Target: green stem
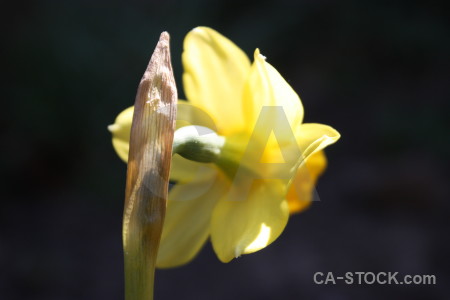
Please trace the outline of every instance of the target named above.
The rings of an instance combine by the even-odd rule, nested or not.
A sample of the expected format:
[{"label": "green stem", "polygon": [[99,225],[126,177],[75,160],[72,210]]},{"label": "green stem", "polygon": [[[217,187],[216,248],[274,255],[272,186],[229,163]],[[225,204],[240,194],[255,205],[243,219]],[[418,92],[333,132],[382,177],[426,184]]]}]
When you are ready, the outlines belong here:
[{"label": "green stem", "polygon": [[189,160],[206,163],[214,162],[220,157],[222,149],[225,143],[225,138],[219,135],[212,130],[206,127],[194,125],[178,128],[175,132],[172,153],[176,153]]},{"label": "green stem", "polygon": [[[133,210],[137,212],[136,214],[131,213],[129,218],[124,219],[124,237],[126,234],[126,242],[124,242],[125,274],[125,284],[126,300],[144,300],[153,299],[154,282],[155,266],[165,211],[165,199],[162,197],[155,197],[147,193],[148,190],[142,192],[149,197],[142,197],[147,199],[138,203]],[[128,219],[129,223],[125,222]]]}]

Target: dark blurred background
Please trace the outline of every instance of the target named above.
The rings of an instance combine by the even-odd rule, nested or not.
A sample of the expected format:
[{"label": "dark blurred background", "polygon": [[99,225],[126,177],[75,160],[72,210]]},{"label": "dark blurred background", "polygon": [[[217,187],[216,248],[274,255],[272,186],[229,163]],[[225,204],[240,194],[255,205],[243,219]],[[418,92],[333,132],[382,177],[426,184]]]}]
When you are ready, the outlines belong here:
[{"label": "dark blurred background", "polygon": [[[1,141],[2,201],[0,212],[0,299],[123,299],[123,272],[121,246],[121,226],[126,166],[115,154],[106,128],[120,111],[133,103],[137,87],[161,31],[168,30],[172,37],[172,58],[181,97],[181,55],[183,38],[188,31],[199,25],[210,26],[231,39],[251,56],[257,46],[301,96],[305,107],[307,122],[320,122],[331,125],[341,132],[343,139],[328,149],[329,165],[317,188],[318,200],[306,212],[292,217],[283,235],[272,245],[259,253],[242,257],[228,264],[219,263],[209,244],[188,266],[157,272],[155,299],[448,299],[450,279],[449,205],[449,78],[450,28],[447,10],[437,2],[353,1],[242,1],[54,1],[11,2],[2,9],[3,97],[0,124]],[[437,276],[437,285],[347,285],[342,282],[326,285],[314,285],[313,274],[318,271],[334,272],[337,276],[356,271],[398,272],[402,275],[433,274]]]}]

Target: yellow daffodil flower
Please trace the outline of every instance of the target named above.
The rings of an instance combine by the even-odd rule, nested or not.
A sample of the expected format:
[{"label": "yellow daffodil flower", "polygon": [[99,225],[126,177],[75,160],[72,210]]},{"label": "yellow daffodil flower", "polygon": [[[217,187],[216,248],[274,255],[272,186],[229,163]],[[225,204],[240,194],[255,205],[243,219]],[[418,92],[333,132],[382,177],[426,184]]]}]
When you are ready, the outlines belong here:
[{"label": "yellow daffodil flower", "polygon": [[[193,162],[175,153],[169,178],[177,183],[170,191],[167,210],[157,262],[158,267],[173,267],[191,261],[209,238],[218,257],[223,262],[228,262],[238,256],[255,252],[272,243],[284,230],[290,214],[301,211],[311,203],[315,182],[326,166],[326,159],[322,149],[340,139],[339,133],[329,126],[311,123],[303,124],[303,108],[299,97],[283,78],[256,49],[253,64],[248,58],[234,43],[210,28],[198,27],[189,32],[185,39],[182,60],[184,68],[183,85],[188,102],[179,100],[177,127],[188,125],[197,125],[211,128],[224,142],[220,146],[217,159],[212,163]],[[113,144],[117,154],[127,162],[129,135],[133,109],[129,108],[120,114],[109,128],[113,135]]]}]

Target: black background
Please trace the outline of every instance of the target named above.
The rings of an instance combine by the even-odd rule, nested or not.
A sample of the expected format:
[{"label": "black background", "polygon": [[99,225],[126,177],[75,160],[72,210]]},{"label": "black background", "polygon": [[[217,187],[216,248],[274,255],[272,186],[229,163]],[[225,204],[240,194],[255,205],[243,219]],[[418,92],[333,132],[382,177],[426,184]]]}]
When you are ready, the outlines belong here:
[{"label": "black background", "polygon": [[[449,203],[449,67],[448,56],[450,48],[448,10],[432,1],[417,3],[413,1],[296,1],[207,1],[53,1],[11,2],[2,9],[2,55],[3,59],[2,104],[0,115],[2,205],[0,212],[0,299],[123,299],[123,274],[121,244],[121,224],[126,166],[116,157],[106,128],[120,111],[133,103],[137,86],[161,31],[168,30],[172,38],[172,60],[181,97],[181,55],[183,38],[188,31],[198,25],[210,26],[231,39],[251,57],[256,46],[300,94],[306,111],[305,121],[329,124],[342,134],[341,140],[327,151],[329,166],[317,188],[318,201],[308,210],[291,218],[286,230],[276,242],[263,251],[240,258],[228,264],[219,263],[209,244],[192,263],[180,268],[157,272],[155,299],[446,299],[450,282]],[[437,275],[437,285],[430,286],[314,284],[313,274],[319,271],[342,275],[346,272],[363,271]]]}]

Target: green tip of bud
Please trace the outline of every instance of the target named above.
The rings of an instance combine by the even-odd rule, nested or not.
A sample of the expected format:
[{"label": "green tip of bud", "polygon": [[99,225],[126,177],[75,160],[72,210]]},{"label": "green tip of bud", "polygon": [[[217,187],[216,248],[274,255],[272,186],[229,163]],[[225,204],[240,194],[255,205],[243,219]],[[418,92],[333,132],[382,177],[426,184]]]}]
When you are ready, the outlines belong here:
[{"label": "green tip of bud", "polygon": [[180,128],[175,131],[173,147],[172,153],[176,153],[189,160],[205,163],[211,163],[216,162],[220,155],[226,139],[207,127],[191,125]]}]

